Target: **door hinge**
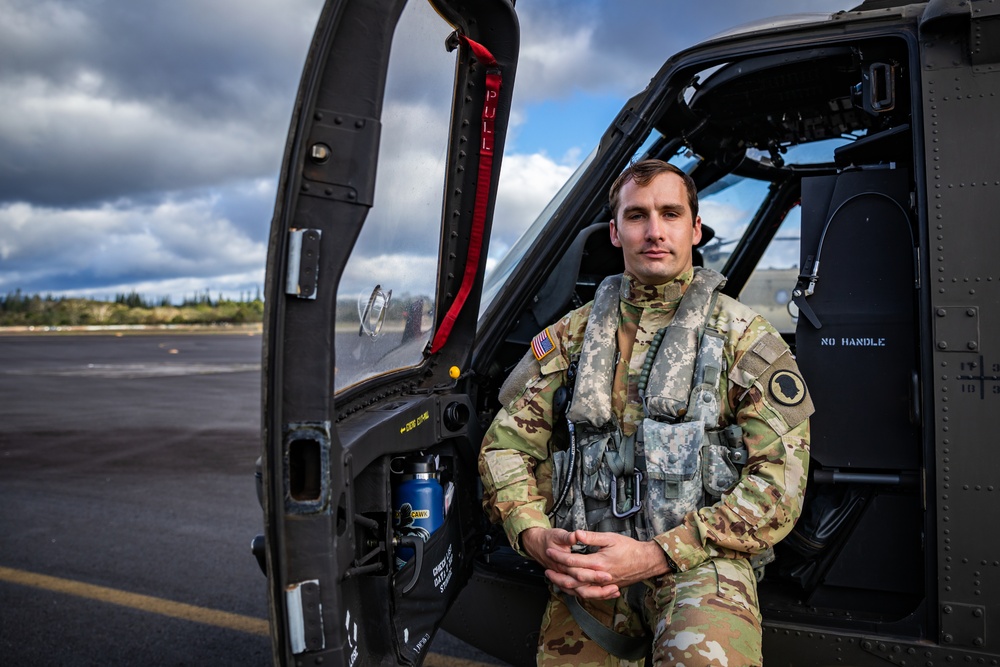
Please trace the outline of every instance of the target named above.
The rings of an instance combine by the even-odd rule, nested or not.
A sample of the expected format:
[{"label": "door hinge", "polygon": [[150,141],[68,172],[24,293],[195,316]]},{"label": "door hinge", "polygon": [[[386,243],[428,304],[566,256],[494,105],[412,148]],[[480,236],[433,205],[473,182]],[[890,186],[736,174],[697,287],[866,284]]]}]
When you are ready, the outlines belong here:
[{"label": "door hinge", "polygon": [[325,637],[323,629],[323,622],[319,580],[316,579],[289,585],[285,592],[290,647],[293,654],[300,654],[306,651],[318,651],[325,648]]}]

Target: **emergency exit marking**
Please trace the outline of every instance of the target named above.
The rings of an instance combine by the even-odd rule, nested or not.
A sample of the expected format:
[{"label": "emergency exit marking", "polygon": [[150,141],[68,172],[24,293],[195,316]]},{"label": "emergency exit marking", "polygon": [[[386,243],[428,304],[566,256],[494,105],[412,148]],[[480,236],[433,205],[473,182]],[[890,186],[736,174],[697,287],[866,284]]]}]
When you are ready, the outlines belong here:
[{"label": "emergency exit marking", "polygon": [[958,380],[963,382],[960,386],[960,392],[964,394],[978,394],[982,401],[985,397],[987,383],[992,383],[990,387],[990,393],[1000,395],[1000,364],[995,363],[990,366],[994,375],[986,375],[983,371],[987,368],[981,355],[978,362],[961,362],[960,371],[966,371],[970,373],[957,376]]},{"label": "emergency exit marking", "polygon": [[425,412],[419,416],[415,419],[410,421],[401,428],[400,431],[401,434],[406,433],[414,429],[419,426],[425,422],[429,419],[429,412]]}]

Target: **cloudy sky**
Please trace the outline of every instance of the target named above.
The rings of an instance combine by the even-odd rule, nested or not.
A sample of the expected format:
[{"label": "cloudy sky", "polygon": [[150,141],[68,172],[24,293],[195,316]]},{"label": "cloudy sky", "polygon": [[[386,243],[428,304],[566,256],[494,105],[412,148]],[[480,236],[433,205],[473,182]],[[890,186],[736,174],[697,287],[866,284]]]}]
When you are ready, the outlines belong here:
[{"label": "cloudy sky", "polygon": [[[0,271],[0,295],[15,291],[110,298],[132,289],[149,298],[182,298],[207,290],[235,297],[261,288],[276,181],[301,68],[322,0],[0,0]],[[641,89],[669,55],[736,24],[784,13],[837,11],[857,4],[840,0],[705,0],[697,4],[665,0],[518,0],[523,46],[514,98],[515,127],[508,141],[503,174],[510,195],[498,202],[498,220],[530,221],[591,148],[626,98]],[[512,243],[526,222],[513,222],[494,231],[494,256]]]}]

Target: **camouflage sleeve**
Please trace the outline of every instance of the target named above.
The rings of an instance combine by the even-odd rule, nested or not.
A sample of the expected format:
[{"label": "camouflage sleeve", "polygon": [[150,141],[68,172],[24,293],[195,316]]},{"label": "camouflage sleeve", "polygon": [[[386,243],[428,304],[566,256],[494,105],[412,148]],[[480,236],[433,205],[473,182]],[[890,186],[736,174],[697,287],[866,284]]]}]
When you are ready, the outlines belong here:
[{"label": "camouflage sleeve", "polygon": [[770,325],[758,317],[737,342],[728,379],[729,408],[743,431],[743,439],[749,455],[738,482],[715,504],[688,514],[680,525],[654,538],[681,572],[689,570],[709,558],[761,553],[772,547],[790,532],[801,513],[809,462],[809,415],[813,412],[812,402],[790,351]]},{"label": "camouflage sleeve", "polygon": [[531,527],[552,527],[546,514],[551,501],[551,465],[549,445],[553,430],[552,402],[555,391],[565,382],[565,371],[569,365],[569,356],[567,331],[573,318],[569,315],[548,329],[555,347],[539,361],[529,358],[534,364],[534,370],[526,384],[499,412],[486,433],[479,456],[479,471],[483,485],[483,507],[492,522],[501,523],[512,546],[522,554],[519,538],[520,533]]}]

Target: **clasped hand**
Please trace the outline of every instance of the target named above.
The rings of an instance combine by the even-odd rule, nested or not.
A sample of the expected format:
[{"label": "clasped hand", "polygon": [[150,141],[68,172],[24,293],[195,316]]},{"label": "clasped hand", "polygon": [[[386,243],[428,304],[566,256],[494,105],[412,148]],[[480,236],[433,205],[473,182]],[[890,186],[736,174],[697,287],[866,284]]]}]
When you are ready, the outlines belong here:
[{"label": "clasped hand", "polygon": [[[619,597],[622,589],[635,582],[668,572],[666,557],[657,542],[641,542],[623,535],[578,530],[572,532],[556,528],[547,529],[535,527],[521,533],[521,543],[525,551],[546,568],[546,577],[564,592],[581,598],[608,599]],[[579,553],[572,550],[578,544],[593,548],[592,553]]]}]

